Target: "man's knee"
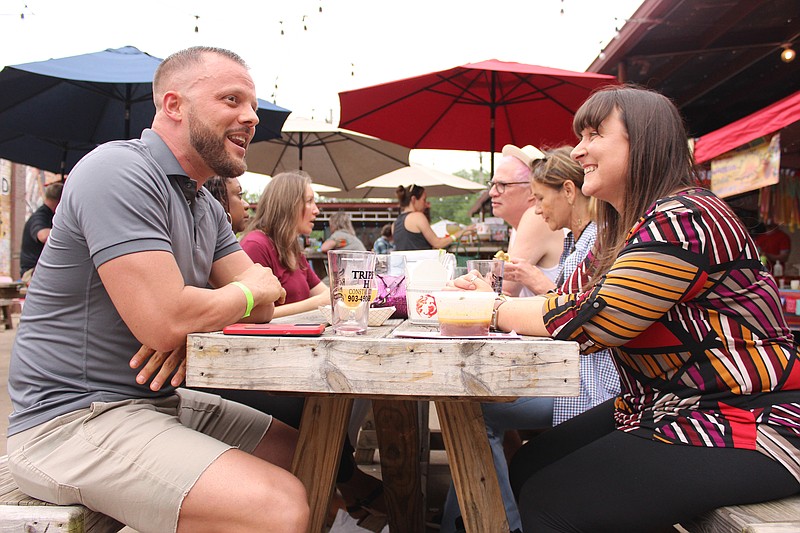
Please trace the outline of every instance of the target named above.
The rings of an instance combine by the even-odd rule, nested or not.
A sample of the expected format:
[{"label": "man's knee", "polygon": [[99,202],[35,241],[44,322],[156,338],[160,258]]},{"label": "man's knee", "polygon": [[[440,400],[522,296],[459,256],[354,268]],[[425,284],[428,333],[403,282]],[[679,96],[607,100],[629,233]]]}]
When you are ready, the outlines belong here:
[{"label": "man's knee", "polygon": [[[275,527],[269,531],[292,532],[305,532],[308,528],[310,513],[307,494],[304,486],[297,478],[287,473],[285,479],[281,479],[279,483],[270,485],[266,490],[263,501],[269,501],[272,512],[268,520]],[[276,494],[275,487],[281,492]]]}]

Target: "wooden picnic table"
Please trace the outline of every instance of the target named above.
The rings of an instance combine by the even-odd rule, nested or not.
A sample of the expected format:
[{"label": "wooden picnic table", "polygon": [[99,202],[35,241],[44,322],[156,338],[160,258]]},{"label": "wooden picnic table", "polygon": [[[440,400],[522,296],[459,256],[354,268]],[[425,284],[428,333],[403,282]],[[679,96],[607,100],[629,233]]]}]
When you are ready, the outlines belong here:
[{"label": "wooden picnic table", "polygon": [[[372,400],[391,532],[418,533],[425,532],[423,492],[420,479],[418,400],[434,400],[443,438],[467,533],[507,533],[508,529],[480,406],[481,401],[506,401],[522,396],[576,396],[579,392],[578,343],[531,337],[515,339],[440,339],[399,337],[404,332],[428,334],[439,330],[436,326],[418,326],[395,318],[378,327],[370,327],[366,335],[353,337],[334,335],[329,326],[321,337],[280,337],[232,336],[219,333],[200,333],[188,335],[186,384],[193,387],[210,387],[268,391],[274,393],[302,393],[307,395],[292,470],[306,486],[312,513],[310,533],[320,533],[334,488],[336,472],[354,398],[367,398]],[[321,314],[314,312],[274,320],[278,322],[325,322]]]}]

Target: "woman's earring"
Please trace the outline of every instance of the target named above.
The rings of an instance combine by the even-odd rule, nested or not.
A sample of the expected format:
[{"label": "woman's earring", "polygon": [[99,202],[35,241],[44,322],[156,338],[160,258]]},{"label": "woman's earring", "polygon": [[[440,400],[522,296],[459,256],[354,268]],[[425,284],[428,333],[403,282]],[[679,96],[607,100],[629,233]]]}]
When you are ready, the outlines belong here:
[{"label": "woman's earring", "polygon": [[227,220],[232,226],[232,218],[230,214],[231,213],[226,213]]}]

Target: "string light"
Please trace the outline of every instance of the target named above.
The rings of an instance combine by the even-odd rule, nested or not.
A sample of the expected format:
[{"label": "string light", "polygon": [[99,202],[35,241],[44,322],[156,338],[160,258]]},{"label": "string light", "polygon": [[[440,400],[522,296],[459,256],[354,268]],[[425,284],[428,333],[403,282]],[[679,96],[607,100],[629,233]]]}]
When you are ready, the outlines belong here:
[{"label": "string light", "polygon": [[303,15],[302,19],[303,25],[303,26],[304,31],[307,31],[307,26],[305,20],[307,17],[307,15]]},{"label": "string light", "polygon": [[782,50],[780,56],[781,60],[786,63],[790,63],[794,60],[796,56],[796,52],[791,48],[791,43],[784,43],[782,46]]},{"label": "string light", "polygon": [[279,21],[280,27],[280,34],[283,35],[284,35],[283,22],[284,21]]},{"label": "string light", "polygon": [[201,18],[197,15],[195,15],[195,26],[194,31],[195,33],[199,33],[199,18]]},{"label": "string light", "polygon": [[323,9],[322,8],[322,3],[320,2],[319,8],[319,12],[322,13]]}]

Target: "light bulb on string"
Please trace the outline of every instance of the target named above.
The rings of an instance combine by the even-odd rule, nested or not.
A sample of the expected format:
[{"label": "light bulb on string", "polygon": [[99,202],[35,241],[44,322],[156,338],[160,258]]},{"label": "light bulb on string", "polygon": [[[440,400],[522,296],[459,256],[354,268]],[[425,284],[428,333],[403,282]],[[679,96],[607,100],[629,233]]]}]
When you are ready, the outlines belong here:
[{"label": "light bulb on string", "polygon": [[322,3],[320,2],[319,8],[319,12],[322,13],[323,9],[322,8]]},{"label": "light bulb on string", "polygon": [[303,25],[303,26],[304,31],[307,31],[307,26],[305,20],[307,17],[307,15],[303,15],[302,19]]},{"label": "light bulb on string", "polygon": [[788,63],[792,62],[796,56],[796,52],[791,47],[791,43],[786,43],[782,45],[782,50],[780,54],[780,57],[783,62]]},{"label": "light bulb on string", "polygon": [[194,31],[195,33],[199,33],[199,16],[197,15],[195,15],[195,24]]},{"label": "light bulb on string", "polygon": [[284,35],[283,22],[284,21],[279,21],[280,27],[280,34],[283,35]]}]

